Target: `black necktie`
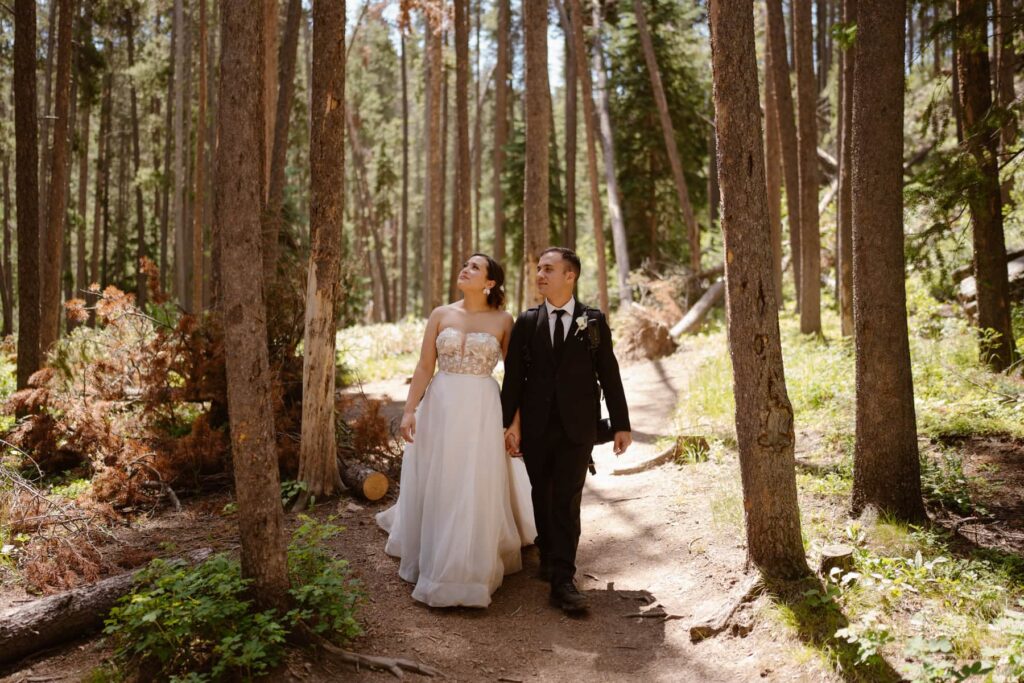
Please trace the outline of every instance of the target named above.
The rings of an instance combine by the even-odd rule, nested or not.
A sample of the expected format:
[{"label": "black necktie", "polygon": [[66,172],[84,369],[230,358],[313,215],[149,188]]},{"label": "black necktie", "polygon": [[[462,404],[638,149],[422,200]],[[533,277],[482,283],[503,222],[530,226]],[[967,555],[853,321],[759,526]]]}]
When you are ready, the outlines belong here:
[{"label": "black necktie", "polygon": [[565,339],[564,326],[563,327],[562,316],[567,312],[563,309],[557,309],[552,312],[556,315],[554,331],[553,345],[553,349],[556,361],[560,361]]}]

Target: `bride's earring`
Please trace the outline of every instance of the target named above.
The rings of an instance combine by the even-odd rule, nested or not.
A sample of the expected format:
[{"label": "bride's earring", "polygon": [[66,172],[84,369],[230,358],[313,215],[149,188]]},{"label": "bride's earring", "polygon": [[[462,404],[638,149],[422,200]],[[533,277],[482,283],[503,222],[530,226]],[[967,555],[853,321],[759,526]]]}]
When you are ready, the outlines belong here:
[{"label": "bride's earring", "polygon": [[489,288],[485,288],[483,291],[483,292],[485,296],[489,296],[491,292],[491,289]]}]

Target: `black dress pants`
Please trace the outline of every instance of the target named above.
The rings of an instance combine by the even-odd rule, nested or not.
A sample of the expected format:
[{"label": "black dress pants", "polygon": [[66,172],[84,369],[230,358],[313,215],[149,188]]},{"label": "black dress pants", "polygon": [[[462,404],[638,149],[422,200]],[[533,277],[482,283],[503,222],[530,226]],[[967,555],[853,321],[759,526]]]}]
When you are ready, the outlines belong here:
[{"label": "black dress pants", "polygon": [[571,442],[565,432],[556,408],[542,436],[523,443],[523,455],[532,488],[532,499],[538,536],[536,542],[541,554],[541,560],[551,567],[553,584],[572,580],[576,570],[575,561],[581,529],[580,522],[581,498],[593,446]]}]

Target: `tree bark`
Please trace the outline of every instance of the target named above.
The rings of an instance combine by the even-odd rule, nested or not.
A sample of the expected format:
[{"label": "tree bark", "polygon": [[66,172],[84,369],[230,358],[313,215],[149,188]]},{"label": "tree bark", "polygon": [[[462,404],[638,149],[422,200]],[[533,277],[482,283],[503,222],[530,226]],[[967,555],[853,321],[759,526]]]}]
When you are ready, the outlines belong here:
[{"label": "tree bark", "polygon": [[730,355],[732,359],[736,402],[736,426],[743,492],[749,558],[766,577],[789,579],[809,575],[802,543],[795,476],[793,412],[786,390],[772,274],[754,33],[752,1],[710,0],[710,20],[716,128],[719,154],[719,176],[723,202],[722,223],[726,254],[726,287]]},{"label": "tree bark", "polygon": [[903,0],[859,0],[856,63],[853,76],[852,159],[854,310],[856,358],[856,436],[854,460],[853,511],[856,516],[868,505],[876,506],[882,513],[913,522],[926,520],[920,485],[920,472],[906,310],[903,215],[904,27],[906,10]]},{"label": "tree bark", "polygon": [[799,184],[799,157],[793,98],[789,75],[790,71],[787,56],[785,19],[782,8],[782,0],[766,0],[768,27],[772,57],[773,81],[773,97],[778,117],[779,136],[781,141],[783,170],[786,193],[787,219],[790,235],[790,249],[797,305],[799,310],[801,271],[801,214]]},{"label": "tree bark", "polygon": [[669,159],[678,201],[682,212],[684,225],[686,226],[690,251],[690,268],[693,273],[700,272],[700,230],[695,217],[685,180],[674,129],[670,114],[645,12],[643,0],[633,0],[634,11],[645,60],[651,83],[667,153]]},{"label": "tree bark", "polygon": [[11,216],[10,167],[8,156],[5,152],[2,159],[3,205],[3,243],[2,266],[0,270],[0,293],[2,293],[3,313],[3,326],[0,332],[4,338],[13,333],[13,293],[10,285],[12,280],[11,271],[11,245],[10,220]]},{"label": "tree bark", "polygon": [[775,99],[772,94],[774,89],[774,78],[770,40],[771,35],[769,31],[765,31],[765,87],[765,137],[766,185],[772,256],[773,281],[776,301],[780,306],[783,300],[782,283],[782,247],[781,196],[782,180],[781,143],[779,136],[778,115]]},{"label": "tree bark", "polygon": [[203,309],[204,253],[205,165],[205,142],[207,115],[207,29],[206,0],[198,0],[199,6],[199,84],[196,135],[192,237],[192,293],[193,313],[200,315]]},{"label": "tree bark", "polygon": [[265,108],[264,133],[264,148],[265,152],[263,160],[264,200],[268,199],[272,162],[271,157],[274,144],[276,116],[276,103],[279,99],[277,78],[278,74],[278,42],[279,0],[263,0],[264,23],[263,80]]},{"label": "tree bark", "polygon": [[427,145],[427,170],[424,197],[427,205],[424,246],[425,252],[423,261],[424,271],[423,313],[424,317],[442,303],[444,278],[443,265],[443,245],[444,229],[443,224],[444,202],[443,181],[442,88],[444,69],[441,28],[436,17],[428,16],[426,33],[428,70],[429,76],[426,104],[428,124]]},{"label": "tree bark", "polygon": [[402,103],[402,186],[400,222],[400,275],[399,316],[404,319],[408,311],[408,242],[409,238],[408,229],[409,189],[409,113],[408,80],[405,27],[400,27],[400,59]]},{"label": "tree bark", "polygon": [[[1008,158],[1012,155],[1017,144],[1018,124],[1013,107],[1016,98],[1014,83],[1015,67],[1017,60],[1013,42],[1014,36],[1015,5],[1014,0],[994,0],[997,49],[996,98],[1004,119],[1000,131],[1000,152],[1003,158]],[[1001,182],[1002,206],[1012,206],[1013,173],[1008,169]]]},{"label": "tree bark", "polygon": [[344,208],[345,78],[345,3],[334,0],[315,0],[313,41],[314,67],[312,78],[314,109],[310,161],[311,195],[310,212],[311,248],[308,268],[304,343],[303,408],[299,478],[306,486],[303,496],[330,497],[342,487],[336,452],[334,409],[336,324],[334,312],[340,291],[341,240]]},{"label": "tree bark", "polygon": [[55,48],[57,32],[57,12],[59,3],[55,0],[50,0],[48,18],[46,29],[47,33],[46,53],[44,71],[42,125],[40,137],[41,151],[39,155],[39,197],[46,200],[39,203],[40,216],[39,221],[41,245],[45,238],[45,233],[49,220],[49,179],[52,163],[51,130],[51,110],[53,91],[52,83],[53,79]]},{"label": "tree bark", "polygon": [[77,201],[77,211],[79,218],[77,225],[76,254],[75,296],[80,298],[89,285],[87,272],[86,245],[88,227],[87,212],[89,168],[89,157],[91,110],[90,98],[83,94],[83,101],[80,107],[81,114]]},{"label": "tree bark", "polygon": [[961,29],[957,37],[957,66],[959,74],[959,97],[963,119],[966,147],[977,169],[977,183],[968,189],[968,201],[972,217],[975,275],[977,284],[978,324],[981,331],[980,356],[995,372],[1007,369],[1015,361],[1014,340],[1011,323],[1001,196],[999,184],[997,151],[999,131],[995,129],[989,115],[991,109],[990,72],[986,41],[987,21],[985,0],[957,0],[957,13],[961,20]]},{"label": "tree bark", "polygon": [[58,0],[57,64],[56,69],[52,158],[47,214],[48,222],[41,253],[43,273],[40,304],[40,352],[46,354],[57,340],[60,326],[62,255],[65,219],[64,210],[68,179],[69,117],[70,110],[72,29],[74,14],[74,0]]},{"label": "tree bark", "polygon": [[565,194],[566,206],[565,229],[563,246],[575,250],[577,229],[576,210],[576,167],[577,145],[577,63],[573,41],[573,31],[567,8],[562,0],[555,0],[564,37],[565,53],[565,179],[566,183]]},{"label": "tree bark", "polygon": [[457,152],[455,161],[456,171],[454,192],[455,204],[453,215],[453,230],[458,236],[459,251],[452,251],[451,258],[453,264],[460,264],[472,253],[472,193],[473,183],[470,151],[469,116],[468,96],[470,87],[469,62],[469,21],[468,0],[454,0],[456,79],[455,107],[456,111],[456,144]]},{"label": "tree bark", "polygon": [[494,244],[493,251],[495,260],[503,263],[505,256],[505,217],[502,178],[504,172],[506,155],[505,147],[508,136],[508,81],[510,74],[510,55],[509,42],[511,9],[509,0],[497,0],[498,23],[497,32],[497,48],[495,81],[493,158],[492,193],[494,231]]},{"label": "tree bark", "polygon": [[[525,126],[526,148],[525,152],[524,225],[525,240],[523,261],[528,265],[527,272],[533,274],[541,250],[548,246],[549,236],[549,143],[551,123],[547,49],[547,3],[539,3],[534,0],[523,0],[523,17],[525,76]],[[535,280],[531,275],[527,282],[526,305],[533,306],[541,301]]]},{"label": "tree bark", "polygon": [[[107,218],[106,201],[109,176],[109,158],[113,79],[113,70],[108,70],[104,77],[102,99],[100,109],[100,125],[97,139],[96,176],[94,194],[94,211],[89,269],[89,284],[103,285],[101,266],[101,240],[105,234],[105,222]],[[95,294],[90,293],[86,298],[88,306],[94,306],[97,299]],[[95,326],[95,311],[90,309],[89,326]],[[104,53],[109,54],[109,41],[104,42]]]},{"label": "tree bark", "polygon": [[302,16],[301,0],[288,0],[285,30],[281,44],[278,62],[280,70],[278,76],[279,86],[275,94],[276,107],[275,128],[272,145],[266,227],[263,243],[264,253],[263,271],[265,283],[272,283],[276,276],[279,236],[284,223],[283,209],[289,126],[295,87],[295,74],[297,61],[299,28]]},{"label": "tree bark", "polygon": [[218,159],[216,175],[217,196],[215,214],[221,245],[222,301],[231,443],[241,539],[241,566],[244,577],[253,579],[253,593],[258,606],[286,608],[289,582],[285,550],[284,519],[281,505],[268,357],[261,250],[262,161],[264,157],[263,23],[261,14],[252,12],[250,0],[221,0],[221,45],[218,117]]},{"label": "tree bark", "polygon": [[[592,11],[592,19],[594,31],[593,60],[593,68],[597,76],[597,92],[596,96],[605,173],[607,195],[614,253],[616,262],[620,307],[629,305],[633,300],[629,280],[630,265],[627,238],[622,213],[620,194],[617,178],[612,126],[611,121],[607,80],[601,34],[603,20],[599,4],[595,4]],[[571,0],[576,4],[578,0]]]},{"label": "tree bark", "polygon": [[176,100],[175,96],[176,68],[174,64],[177,52],[177,37],[180,32],[176,20],[172,20],[172,32],[170,56],[172,67],[169,71],[166,98],[164,134],[164,145],[162,166],[163,170],[161,188],[162,197],[160,213],[160,263],[159,261],[161,287],[165,292],[169,291],[168,284],[170,277],[169,265],[170,213],[173,176],[172,165],[172,152],[177,120],[175,113]]},{"label": "tree bark", "polygon": [[798,138],[800,207],[801,215],[801,250],[799,256],[801,264],[800,325],[801,332],[805,334],[821,334],[820,303],[820,243],[818,203],[817,116],[817,90],[814,73],[813,54],[813,29],[811,13],[811,0],[793,0],[794,8],[796,68],[797,72],[798,114]]},{"label": "tree bark", "polygon": [[[841,122],[840,149],[838,238],[838,279],[841,332],[842,336],[851,336],[854,330],[853,287],[853,250],[852,195],[852,121],[856,59],[856,43],[843,47],[841,59],[840,97],[841,107],[840,118]],[[843,0],[843,22],[848,25],[856,23],[858,15],[858,0]]]},{"label": "tree bark", "polygon": [[173,204],[171,213],[173,218],[175,251],[174,258],[174,291],[180,303],[187,308],[186,301],[187,286],[185,224],[185,189],[186,185],[185,150],[187,143],[184,132],[185,118],[184,81],[185,59],[185,21],[183,0],[174,0],[174,41],[175,47],[173,89],[173,135],[174,139],[173,158]]},{"label": "tree bark", "polygon": [[[136,223],[136,232],[137,246],[135,263],[136,277],[136,300],[140,306],[145,307],[147,295],[146,289],[147,281],[147,276],[141,267],[141,259],[146,256],[145,235],[145,225],[142,188],[141,184],[136,182],[135,193]],[[137,94],[134,77],[130,81],[130,107],[132,134],[132,151],[133,173],[137,180],[141,167],[140,137]],[[130,6],[126,11],[125,17],[126,27],[126,36],[129,70],[133,68],[135,63],[134,40],[134,16]],[[197,200],[201,194],[197,193]]]}]

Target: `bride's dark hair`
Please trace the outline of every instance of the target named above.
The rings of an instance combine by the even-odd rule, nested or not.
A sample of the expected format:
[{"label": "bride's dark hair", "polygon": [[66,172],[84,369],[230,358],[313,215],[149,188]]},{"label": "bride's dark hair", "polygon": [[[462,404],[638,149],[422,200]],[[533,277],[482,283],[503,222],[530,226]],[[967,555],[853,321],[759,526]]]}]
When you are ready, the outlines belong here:
[{"label": "bride's dark hair", "polygon": [[479,256],[487,260],[487,278],[493,280],[496,284],[491,288],[487,298],[487,302],[490,307],[494,309],[500,309],[504,307],[505,295],[503,288],[505,276],[502,266],[490,256],[486,254],[477,252],[471,256]]}]

